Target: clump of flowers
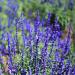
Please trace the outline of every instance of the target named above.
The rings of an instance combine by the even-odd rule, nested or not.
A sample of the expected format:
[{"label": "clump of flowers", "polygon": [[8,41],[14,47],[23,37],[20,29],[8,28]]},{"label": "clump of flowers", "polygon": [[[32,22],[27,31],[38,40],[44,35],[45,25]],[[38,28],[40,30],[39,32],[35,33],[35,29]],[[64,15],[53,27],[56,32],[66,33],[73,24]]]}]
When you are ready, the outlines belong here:
[{"label": "clump of flowers", "polygon": [[[3,27],[2,25],[1,31],[3,32],[1,37],[0,50],[0,58],[1,70],[0,68],[1,75],[3,70],[3,73],[7,73],[9,75],[42,75],[75,75],[75,65],[72,65],[70,58],[69,52],[70,53],[71,51],[71,29],[72,28],[68,27],[67,32],[65,38],[62,39],[62,37],[64,33],[61,28],[61,26],[56,15],[52,13],[48,13],[48,18],[44,20],[42,20],[41,22],[40,17],[37,13],[35,20],[34,18],[34,22],[32,22],[26,18],[25,17],[23,13],[22,13],[20,17],[14,17],[17,16],[17,13],[14,13],[17,11],[17,7],[16,5],[12,8],[11,4],[9,5],[8,5],[13,11],[14,9],[13,16],[14,14],[13,18],[11,15],[12,11],[9,15],[8,13],[8,24],[4,29],[4,33],[3,31]],[[14,29],[12,28],[11,30],[11,27],[14,27]],[[8,32],[7,29],[7,28],[9,28]],[[10,0],[7,1],[10,2]],[[11,19],[11,23],[10,21]],[[10,25],[11,24],[13,25]]]}]

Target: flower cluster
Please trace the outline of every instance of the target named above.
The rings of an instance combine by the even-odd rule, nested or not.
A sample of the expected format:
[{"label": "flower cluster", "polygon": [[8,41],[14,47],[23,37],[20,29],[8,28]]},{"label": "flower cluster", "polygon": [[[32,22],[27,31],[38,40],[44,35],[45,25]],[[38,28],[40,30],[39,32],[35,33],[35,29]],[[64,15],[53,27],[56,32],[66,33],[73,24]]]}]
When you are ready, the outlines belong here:
[{"label": "flower cluster", "polygon": [[[0,70],[0,74],[3,75],[4,72],[5,73],[7,73],[9,75],[42,75],[75,75],[75,65],[72,65],[70,58],[71,46],[71,28],[69,27],[67,28],[67,32],[65,37],[62,40],[62,37],[64,33],[61,29],[61,26],[58,21],[58,17],[53,16],[53,14],[52,13],[48,13],[48,18],[44,20],[40,20],[40,16],[37,14],[35,19],[34,22],[32,22],[24,16],[23,12],[20,17],[17,17],[17,14],[18,6],[16,3],[13,7],[14,1],[14,0],[12,1],[8,0],[8,2],[7,4],[9,8],[9,10],[6,10],[6,14],[8,14],[8,25],[4,27],[5,26],[1,25],[1,31],[2,33],[0,39],[0,63],[1,65]],[[8,28],[8,32],[7,30]],[[2,70],[3,72],[2,74]]]}]

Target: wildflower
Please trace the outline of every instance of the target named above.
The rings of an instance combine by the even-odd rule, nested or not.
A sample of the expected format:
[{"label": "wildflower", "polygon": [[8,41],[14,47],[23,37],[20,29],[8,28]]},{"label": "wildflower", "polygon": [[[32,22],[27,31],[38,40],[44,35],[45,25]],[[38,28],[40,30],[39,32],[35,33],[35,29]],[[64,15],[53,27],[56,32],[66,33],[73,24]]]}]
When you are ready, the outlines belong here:
[{"label": "wildflower", "polygon": [[22,32],[23,42],[24,44],[23,44],[25,48],[25,35],[24,29],[24,25],[22,23]]},{"label": "wildflower", "polygon": [[11,49],[15,57],[16,53],[16,47],[15,38],[13,36],[12,41],[12,47],[11,45],[12,48]]},{"label": "wildflower", "polygon": [[18,18],[15,20],[16,24],[16,35],[15,33],[16,39],[16,47],[18,54],[19,52],[19,47],[18,36],[18,23],[19,19]]},{"label": "wildflower", "polygon": [[41,54],[42,60],[41,58],[42,64],[42,68],[43,72],[42,70],[42,75],[46,75],[46,69],[47,63],[46,65],[47,59],[46,61],[47,57],[47,50],[49,37],[46,29],[46,32],[44,44],[44,48],[42,50]]}]

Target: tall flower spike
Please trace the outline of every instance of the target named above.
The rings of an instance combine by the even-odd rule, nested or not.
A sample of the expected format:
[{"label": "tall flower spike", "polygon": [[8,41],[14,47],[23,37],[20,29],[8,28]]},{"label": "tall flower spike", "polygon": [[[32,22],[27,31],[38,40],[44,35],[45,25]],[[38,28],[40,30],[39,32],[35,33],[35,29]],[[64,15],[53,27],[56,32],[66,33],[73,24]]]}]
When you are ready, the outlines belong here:
[{"label": "tall flower spike", "polygon": [[32,35],[30,33],[29,38],[29,44],[30,48],[29,49],[30,59],[29,66],[33,65],[32,64],[33,53],[32,52]]},{"label": "tall flower spike", "polygon": [[38,30],[40,22],[40,16],[37,15],[37,16],[34,22],[34,38],[35,36],[34,41],[33,39],[35,46],[34,44],[35,48],[35,50],[34,53],[35,51],[34,55],[35,67],[35,75],[38,75],[38,45],[39,39],[38,32],[39,28]]},{"label": "tall flower spike", "polygon": [[16,47],[15,38],[13,36],[12,41],[12,51],[15,57],[16,53]]},{"label": "tall flower spike", "polygon": [[22,24],[21,28],[22,26],[22,33],[23,43],[24,48],[25,46],[25,36],[24,25]]},{"label": "tall flower spike", "polygon": [[49,38],[48,29],[46,29],[45,33],[46,31],[44,38],[45,36],[44,45],[44,46],[42,50],[41,54],[42,60],[41,58],[42,62],[42,75],[46,75],[46,70],[47,62],[46,64],[47,60],[47,51]]},{"label": "tall flower spike", "polygon": [[18,35],[18,23],[19,19],[17,17],[16,22],[16,35],[15,33],[16,39],[16,45],[17,53],[19,53],[19,46]]},{"label": "tall flower spike", "polygon": [[11,52],[10,41],[10,35],[11,34],[7,33],[7,37],[8,45],[8,50],[10,56],[11,54],[10,55]]},{"label": "tall flower spike", "polygon": [[9,69],[12,70],[12,58],[11,51],[11,47],[10,44],[11,46],[10,41],[11,36],[10,38],[10,33],[7,33],[7,35],[8,47],[9,58],[8,61]]}]

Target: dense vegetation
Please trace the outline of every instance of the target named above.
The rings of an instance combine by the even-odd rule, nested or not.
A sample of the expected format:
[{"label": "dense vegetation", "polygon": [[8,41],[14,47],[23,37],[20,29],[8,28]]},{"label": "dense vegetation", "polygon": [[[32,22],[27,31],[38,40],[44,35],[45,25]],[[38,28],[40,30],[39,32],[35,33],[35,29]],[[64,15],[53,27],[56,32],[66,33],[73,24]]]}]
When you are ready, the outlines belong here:
[{"label": "dense vegetation", "polygon": [[75,14],[74,16],[75,10],[75,1],[73,0],[0,0],[0,75],[75,75],[75,28]]}]

